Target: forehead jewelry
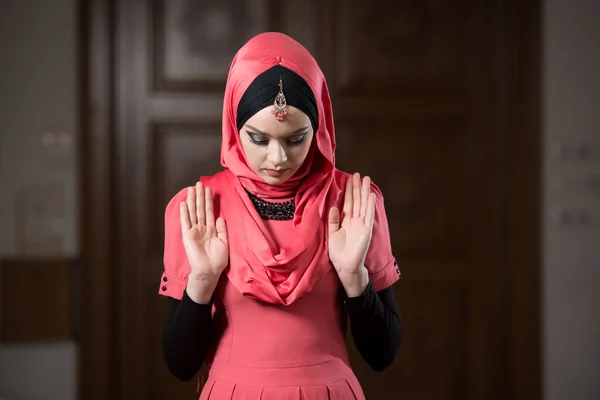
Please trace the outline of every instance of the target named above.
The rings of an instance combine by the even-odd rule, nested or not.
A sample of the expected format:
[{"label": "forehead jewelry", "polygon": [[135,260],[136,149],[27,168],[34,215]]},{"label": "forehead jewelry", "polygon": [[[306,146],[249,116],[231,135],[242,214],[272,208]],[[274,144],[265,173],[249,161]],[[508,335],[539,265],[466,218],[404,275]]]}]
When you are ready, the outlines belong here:
[{"label": "forehead jewelry", "polygon": [[282,121],[287,113],[288,111],[286,98],[283,91],[283,85],[281,77],[278,84],[279,88],[279,91],[275,98],[274,103],[274,108],[272,111],[272,113],[278,121]]}]

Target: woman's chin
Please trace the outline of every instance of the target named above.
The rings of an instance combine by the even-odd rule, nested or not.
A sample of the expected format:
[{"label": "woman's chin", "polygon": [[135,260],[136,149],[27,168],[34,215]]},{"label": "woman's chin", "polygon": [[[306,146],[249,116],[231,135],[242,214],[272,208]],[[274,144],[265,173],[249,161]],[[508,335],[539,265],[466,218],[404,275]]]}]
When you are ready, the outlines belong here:
[{"label": "woman's chin", "polygon": [[288,179],[287,175],[283,175],[279,177],[275,177],[267,175],[268,174],[263,174],[261,177],[267,184],[276,186],[285,183]]},{"label": "woman's chin", "polygon": [[280,185],[284,183],[289,179],[292,174],[290,168],[277,174],[272,171],[266,170],[262,170],[259,174],[262,179],[268,184],[273,185]]}]

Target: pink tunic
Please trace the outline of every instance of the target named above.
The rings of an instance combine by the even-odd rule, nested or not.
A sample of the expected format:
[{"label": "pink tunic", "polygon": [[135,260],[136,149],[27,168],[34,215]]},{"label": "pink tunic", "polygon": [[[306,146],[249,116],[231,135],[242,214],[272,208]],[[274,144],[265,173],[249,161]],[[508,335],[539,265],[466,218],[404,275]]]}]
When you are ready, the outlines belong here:
[{"label": "pink tunic", "polygon": [[[334,269],[316,284],[311,292],[288,306],[264,303],[242,295],[225,276],[221,280],[215,294],[213,318],[213,352],[207,356],[211,367],[209,377],[203,389],[200,399],[220,400],[231,399],[323,400],[328,399],[350,400],[365,399],[361,388],[349,364],[345,337],[347,318],[337,275]],[[291,233],[291,223],[287,221],[267,221],[266,225],[275,239],[283,239]],[[272,281],[285,280],[286,276],[271,276]]]},{"label": "pink tunic", "polygon": [[[294,400],[364,400],[364,394],[349,364],[346,343],[347,317],[339,278],[325,251],[306,274],[294,276],[304,266],[299,263],[312,260],[300,256],[297,263],[287,263],[277,268],[261,267],[249,268],[245,255],[236,253],[247,248],[256,251],[261,241],[253,236],[259,233],[237,222],[239,214],[226,215],[230,247],[230,267],[222,275],[214,295],[213,318],[210,349],[205,360],[211,369],[200,396],[201,400],[261,399]],[[186,193],[184,189],[170,201],[165,214],[165,270],[161,277],[159,294],[180,299],[186,287],[190,268],[183,246],[179,218],[179,203],[185,199]],[[400,278],[400,274],[391,250],[387,223],[381,193],[377,191],[377,206],[372,239],[365,264],[369,272],[369,278],[376,291],[389,287]],[[273,243],[275,254],[282,253],[281,246],[295,237],[292,221],[263,221],[266,234]],[[266,280],[275,289],[295,282],[291,288],[307,291],[290,303],[283,304],[266,301],[261,298]],[[227,187],[214,180],[211,185],[215,193],[222,197]],[[216,214],[221,215],[232,208],[223,206]],[[240,286],[249,292],[244,295]],[[237,246],[230,246],[235,239]],[[250,202],[248,209],[254,212]]]},{"label": "pink tunic", "polygon": [[218,286],[215,298],[213,321],[213,352],[208,356],[211,367],[208,379],[203,387],[200,400],[246,399],[279,400],[348,400],[365,399],[361,388],[349,364],[345,338],[347,320],[336,271],[332,271],[317,283],[312,292],[288,306],[267,304],[244,296],[224,277]]}]

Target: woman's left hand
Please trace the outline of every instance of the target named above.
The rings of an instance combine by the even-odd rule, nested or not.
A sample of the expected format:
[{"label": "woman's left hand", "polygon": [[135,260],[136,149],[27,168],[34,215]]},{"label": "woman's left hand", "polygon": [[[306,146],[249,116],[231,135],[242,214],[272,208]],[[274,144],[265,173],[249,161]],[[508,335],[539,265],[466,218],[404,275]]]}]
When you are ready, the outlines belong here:
[{"label": "woman's left hand", "polygon": [[371,182],[369,177],[365,177],[361,182],[360,174],[356,173],[347,181],[343,210],[343,218],[340,225],[340,213],[336,207],[331,208],[329,214],[328,232],[329,238],[329,257],[335,268],[348,297],[355,297],[360,295],[365,289],[368,284],[368,272],[364,264],[371,239],[375,212],[375,194],[370,191]]}]

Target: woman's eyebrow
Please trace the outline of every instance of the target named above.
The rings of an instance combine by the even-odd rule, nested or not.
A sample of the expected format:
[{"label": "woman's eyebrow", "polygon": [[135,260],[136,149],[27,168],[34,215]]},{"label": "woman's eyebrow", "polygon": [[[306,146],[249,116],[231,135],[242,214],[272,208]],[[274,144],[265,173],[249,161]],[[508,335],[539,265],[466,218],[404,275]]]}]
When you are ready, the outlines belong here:
[{"label": "woman's eyebrow", "polygon": [[[307,132],[309,128],[311,127],[307,126],[302,128],[301,128],[288,133],[284,136],[290,136],[298,134]],[[246,127],[249,128],[256,133],[266,136],[270,137],[272,136],[267,133],[262,131],[246,123]]]}]

